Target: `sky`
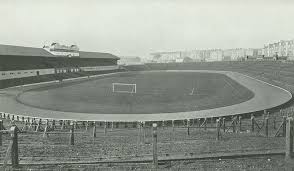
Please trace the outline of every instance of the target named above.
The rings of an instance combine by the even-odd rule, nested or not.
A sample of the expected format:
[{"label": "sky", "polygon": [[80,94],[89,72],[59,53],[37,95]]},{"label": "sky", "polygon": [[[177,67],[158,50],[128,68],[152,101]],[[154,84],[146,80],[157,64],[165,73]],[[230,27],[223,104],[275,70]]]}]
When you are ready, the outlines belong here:
[{"label": "sky", "polygon": [[148,57],[151,52],[220,48],[224,49],[231,48],[262,48],[264,44],[284,40],[294,39],[294,4],[289,0],[171,0],[55,0],[44,1],[36,0],[0,0],[0,44],[5,44],[35,47],[41,47],[45,44],[49,44],[53,42],[59,42],[63,44],[77,44],[81,50],[86,51],[108,52],[120,56],[133,56]]}]

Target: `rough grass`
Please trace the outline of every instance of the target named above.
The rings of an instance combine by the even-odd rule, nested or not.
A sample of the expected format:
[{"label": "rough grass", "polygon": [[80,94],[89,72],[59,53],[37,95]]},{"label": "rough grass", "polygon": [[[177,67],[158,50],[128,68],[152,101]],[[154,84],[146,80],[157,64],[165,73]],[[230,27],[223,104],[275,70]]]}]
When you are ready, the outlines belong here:
[{"label": "rough grass", "polygon": [[[106,170],[129,170],[140,169],[138,170],[152,169],[152,164],[149,162],[145,163],[105,164],[75,165],[71,164],[47,165],[44,163],[53,162],[69,162],[90,161],[127,160],[152,159],[152,131],[149,125],[144,129],[146,139],[142,139],[143,132],[139,133],[139,129],[128,125],[128,128],[109,128],[105,136],[103,126],[97,128],[97,138],[92,138],[92,126],[86,130],[81,124],[75,135],[75,146],[69,146],[69,134],[51,134],[46,138],[44,138],[42,132],[23,133],[19,134],[19,153],[20,163],[24,164],[33,163],[40,163],[36,166],[31,166],[27,165],[21,166],[20,170],[31,169],[39,170],[44,169],[79,170],[95,170],[99,169]],[[164,128],[158,128],[158,154],[160,158],[175,156],[189,157],[207,154],[221,153],[225,154],[230,153],[244,153],[251,151],[283,150],[285,146],[285,137],[274,137],[278,127],[281,123],[281,115],[277,112],[272,112],[269,123],[269,137],[265,137],[265,132],[264,127],[260,130],[256,129],[256,132],[250,132],[250,118],[242,118],[241,131],[237,125],[236,134],[228,130],[226,134],[221,130],[222,138],[218,142],[216,138],[215,122],[208,123],[206,131],[204,128],[197,128],[198,123],[191,123],[190,135],[187,135],[187,128],[180,123],[177,123],[174,132],[171,126],[167,123]],[[224,159],[196,161],[195,160],[185,161],[161,162],[159,166],[161,170],[216,170],[274,170],[286,168],[287,164],[284,160],[282,156],[268,156],[264,157],[260,157],[240,159]],[[8,134],[3,134],[3,146],[0,147],[1,154],[5,154],[10,138]],[[68,127],[61,131],[59,124],[54,132],[69,132]],[[261,116],[257,121],[261,126],[264,121]],[[231,125],[229,120],[227,120],[227,130]],[[2,163],[5,155],[0,155],[0,160]],[[9,127],[9,122],[5,120],[5,127]],[[16,123],[21,129],[22,123]],[[274,128],[274,119],[276,123],[276,128]],[[140,140],[139,135],[141,135],[141,142]]]}]

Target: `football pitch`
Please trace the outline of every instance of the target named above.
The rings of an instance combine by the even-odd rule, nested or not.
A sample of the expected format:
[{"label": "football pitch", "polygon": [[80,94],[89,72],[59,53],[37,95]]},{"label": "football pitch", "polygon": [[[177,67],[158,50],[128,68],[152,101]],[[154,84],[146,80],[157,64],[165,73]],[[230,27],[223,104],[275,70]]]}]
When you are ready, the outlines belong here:
[{"label": "football pitch", "polygon": [[[19,102],[31,106],[44,109],[67,112],[74,112],[98,114],[100,113],[109,114],[139,114],[166,113],[194,111],[216,108],[233,105],[244,102],[254,97],[254,93],[245,87],[223,74],[212,73],[188,72],[138,72],[120,73],[100,78],[85,81],[73,82],[66,82],[30,90],[23,93],[17,97]],[[113,92],[113,83],[136,84],[136,93]]]}]

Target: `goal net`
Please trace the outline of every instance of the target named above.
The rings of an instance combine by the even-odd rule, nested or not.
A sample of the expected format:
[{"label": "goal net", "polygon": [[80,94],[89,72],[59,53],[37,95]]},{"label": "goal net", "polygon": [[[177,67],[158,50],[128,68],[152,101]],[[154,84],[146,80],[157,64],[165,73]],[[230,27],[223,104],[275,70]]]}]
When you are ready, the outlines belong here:
[{"label": "goal net", "polygon": [[136,93],[136,84],[132,84],[120,83],[112,83],[113,92],[118,93]]}]

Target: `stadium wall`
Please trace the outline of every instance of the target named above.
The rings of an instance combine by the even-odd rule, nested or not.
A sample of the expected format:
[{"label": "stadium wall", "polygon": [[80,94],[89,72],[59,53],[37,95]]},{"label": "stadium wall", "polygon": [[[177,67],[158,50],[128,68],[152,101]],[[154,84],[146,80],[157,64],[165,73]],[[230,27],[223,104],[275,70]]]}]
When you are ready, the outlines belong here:
[{"label": "stadium wall", "polygon": [[114,70],[119,69],[119,66],[117,65],[113,65],[115,66],[101,66],[87,67],[80,67],[82,71],[101,71],[110,70]]},{"label": "stadium wall", "polygon": [[0,80],[10,79],[26,77],[36,76],[40,75],[53,74],[55,73],[55,69],[39,69],[35,70],[21,70],[5,71],[0,71]]},{"label": "stadium wall", "polygon": [[0,71],[0,80],[12,79],[19,78],[29,77],[36,76],[54,74],[67,73],[71,73],[83,71],[87,72],[90,71],[110,71],[119,69],[119,67],[118,65],[114,65],[112,66],[103,66],[85,67],[76,67],[58,68],[39,69],[27,70],[20,70],[4,71]]},{"label": "stadium wall", "polygon": [[57,68],[74,67],[81,67],[100,66],[110,66],[117,65],[117,59],[97,58],[77,58],[71,57],[73,58],[65,57],[49,57],[27,56],[14,56],[0,55],[0,61],[1,59],[0,67],[0,71],[5,71],[22,70],[43,69]]}]

